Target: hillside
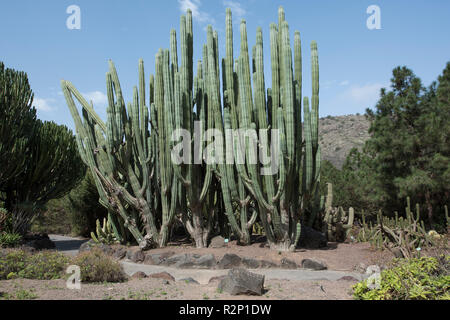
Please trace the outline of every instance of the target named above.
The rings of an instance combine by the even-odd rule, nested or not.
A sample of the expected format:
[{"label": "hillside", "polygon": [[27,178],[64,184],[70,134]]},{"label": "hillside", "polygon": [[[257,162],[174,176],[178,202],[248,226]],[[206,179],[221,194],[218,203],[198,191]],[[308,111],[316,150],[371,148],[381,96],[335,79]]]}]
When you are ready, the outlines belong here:
[{"label": "hillside", "polygon": [[369,137],[368,131],[370,123],[365,117],[364,115],[346,115],[344,116],[328,116],[319,120],[319,141],[322,152],[322,160],[329,160],[334,165],[339,168],[341,168],[345,161],[345,159],[351,149],[354,147],[361,149],[365,142]]}]

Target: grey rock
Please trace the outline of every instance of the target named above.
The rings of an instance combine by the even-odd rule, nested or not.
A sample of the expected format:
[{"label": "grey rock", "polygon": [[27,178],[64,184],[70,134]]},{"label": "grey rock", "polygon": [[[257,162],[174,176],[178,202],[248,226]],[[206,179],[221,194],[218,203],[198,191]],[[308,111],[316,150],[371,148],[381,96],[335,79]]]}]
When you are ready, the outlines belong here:
[{"label": "grey rock", "polygon": [[90,251],[95,248],[96,249],[97,249],[108,255],[114,255],[115,251],[111,246],[101,243],[97,243],[92,240],[92,239],[87,242],[84,243],[80,246],[79,250],[80,254],[82,252]]},{"label": "grey rock", "polygon": [[168,265],[167,260],[170,257],[174,255],[174,252],[162,252],[164,253],[152,254],[147,254],[145,257],[144,262],[145,264],[156,265]]},{"label": "grey rock", "polygon": [[225,254],[219,262],[218,264],[218,268],[223,269],[231,269],[231,268],[240,266],[240,265],[242,261],[241,257],[235,254],[227,254],[229,253]]},{"label": "grey rock", "polygon": [[323,262],[315,259],[303,259],[301,263],[302,267],[303,268],[315,270],[323,270],[327,269],[327,267],[326,263]]},{"label": "grey rock", "polygon": [[302,247],[314,249],[322,248],[327,246],[327,241],[326,236],[322,233],[313,229],[302,224],[300,238],[298,244],[299,247]]},{"label": "grey rock", "polygon": [[242,260],[242,264],[246,267],[252,269],[256,269],[260,267],[261,263],[260,261],[252,258],[243,258]]},{"label": "grey rock", "polygon": [[297,269],[298,266],[297,265],[294,261],[291,260],[286,258],[283,258],[280,263],[280,267],[284,269]]},{"label": "grey rock", "polygon": [[209,248],[219,248],[224,247],[226,246],[225,239],[221,236],[217,236],[212,238],[210,243]]},{"label": "grey rock", "polygon": [[210,269],[214,268],[217,264],[217,262],[213,254],[207,254],[205,255],[204,255],[195,260],[194,265],[195,268],[204,269]]},{"label": "grey rock", "polygon": [[145,255],[143,251],[139,249],[137,250],[136,250],[131,249],[127,251],[126,256],[128,259],[135,263],[143,262],[145,258]]},{"label": "grey rock", "polygon": [[136,272],[130,277],[133,279],[140,279],[147,278],[147,276],[144,272],[140,271]]},{"label": "grey rock", "polygon": [[125,257],[127,252],[126,249],[121,247],[116,250],[115,251],[113,255],[114,258],[119,259],[119,260],[124,258]]},{"label": "grey rock", "polygon": [[395,248],[391,250],[391,251],[395,257],[396,258],[403,258],[403,254],[399,248]]},{"label": "grey rock", "polygon": [[166,272],[161,272],[159,273],[155,273],[148,276],[151,278],[156,278],[168,280],[173,281],[175,281],[175,278],[170,274]]},{"label": "grey rock", "polygon": [[198,284],[200,283],[191,277],[187,277],[189,278],[185,278],[178,280],[181,281],[182,281],[189,284]]},{"label": "grey rock", "polygon": [[275,268],[279,266],[275,263],[271,261],[263,260],[261,260],[260,263],[260,268]]},{"label": "grey rock", "polygon": [[244,269],[231,269],[226,277],[219,282],[218,289],[224,292],[228,293],[232,295],[257,295],[261,296],[263,294],[264,286],[264,275],[255,274],[248,271]]},{"label": "grey rock", "polygon": [[195,263],[195,259],[200,257],[199,255],[183,254],[178,254],[170,257],[166,260],[167,265],[169,266],[173,266],[177,268],[190,268],[194,267]]},{"label": "grey rock", "polygon": [[80,247],[79,250],[80,253],[86,251],[90,251],[92,247],[96,245],[96,244],[92,239],[88,241],[83,243]]}]

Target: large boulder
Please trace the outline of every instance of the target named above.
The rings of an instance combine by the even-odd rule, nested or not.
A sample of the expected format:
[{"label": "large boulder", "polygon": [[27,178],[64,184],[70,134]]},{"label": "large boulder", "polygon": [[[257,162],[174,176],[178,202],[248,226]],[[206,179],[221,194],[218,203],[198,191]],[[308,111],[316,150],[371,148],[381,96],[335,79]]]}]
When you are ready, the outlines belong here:
[{"label": "large boulder", "polygon": [[221,280],[217,288],[223,292],[228,293],[232,295],[256,295],[260,296],[263,294],[264,286],[264,282],[265,276],[253,273],[250,272],[244,269],[231,269],[226,277]]},{"label": "large boulder", "polygon": [[322,233],[311,228],[307,226],[302,225],[301,228],[301,232],[298,244],[299,247],[303,247],[311,249],[317,249],[322,248],[327,246],[327,241],[326,236]]}]

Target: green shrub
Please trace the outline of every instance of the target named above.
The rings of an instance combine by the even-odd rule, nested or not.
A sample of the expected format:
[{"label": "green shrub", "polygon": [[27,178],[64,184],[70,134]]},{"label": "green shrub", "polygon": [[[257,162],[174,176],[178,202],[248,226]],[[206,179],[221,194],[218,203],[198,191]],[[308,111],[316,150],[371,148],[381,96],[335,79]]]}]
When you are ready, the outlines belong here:
[{"label": "green shrub", "polygon": [[28,255],[26,260],[26,264],[24,268],[18,272],[18,276],[22,278],[32,279],[47,280],[57,279],[62,277],[70,259],[65,255],[61,253],[52,251],[44,251],[37,253]]},{"label": "green shrub", "polygon": [[19,245],[22,241],[22,237],[20,234],[16,233],[0,232],[0,247],[7,248],[15,247]]},{"label": "green shrub", "polygon": [[70,259],[66,256],[64,254],[52,251],[44,251],[34,254],[28,253],[22,250],[9,250],[0,253],[0,279],[22,278],[44,280],[57,279],[62,277]]},{"label": "green shrub", "polygon": [[94,248],[90,251],[81,253],[73,259],[73,264],[80,267],[81,275],[81,282],[124,282],[127,278],[119,262],[115,261],[98,249]]},{"label": "green shrub", "polygon": [[4,250],[0,252],[0,280],[4,280],[9,278],[13,275],[15,275],[26,266],[27,254],[22,250]]},{"label": "green shrub", "polygon": [[450,256],[441,255],[439,258],[427,257],[408,259],[394,259],[392,267],[381,272],[381,280],[379,286],[373,290],[368,287],[368,281],[364,280],[353,286],[354,294],[354,299],[367,300],[450,300]]}]

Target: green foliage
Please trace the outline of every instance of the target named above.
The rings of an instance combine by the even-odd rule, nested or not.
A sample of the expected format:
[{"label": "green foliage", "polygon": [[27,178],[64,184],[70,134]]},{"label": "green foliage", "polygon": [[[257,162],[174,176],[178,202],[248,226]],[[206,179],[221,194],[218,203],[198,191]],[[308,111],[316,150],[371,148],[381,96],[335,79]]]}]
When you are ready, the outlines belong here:
[{"label": "green foliage", "polygon": [[362,281],[353,287],[355,299],[366,300],[450,300],[450,256],[443,255],[437,258],[431,257],[427,257],[408,259],[396,259],[391,267],[381,272],[381,280],[378,288],[370,289],[367,280]]},{"label": "green foliage", "polygon": [[16,233],[0,232],[0,248],[8,248],[15,247],[21,244],[22,240],[22,236],[21,235]]},{"label": "green foliage", "polygon": [[32,279],[47,280],[58,279],[62,277],[68,264],[70,260],[67,256],[61,253],[52,251],[42,251],[37,253],[28,255],[25,263],[25,267],[21,270],[17,272],[18,277],[23,278]]},{"label": "green foliage", "polygon": [[25,170],[27,158],[23,156],[28,153],[31,139],[35,133],[36,121],[36,110],[32,106],[33,98],[33,94],[28,82],[26,73],[6,68],[2,62],[0,62],[0,169],[0,193],[5,192],[8,182],[13,181]]},{"label": "green foliage", "polygon": [[76,142],[75,138],[67,127],[58,125],[52,122],[43,122],[36,119],[36,111],[32,106],[33,94],[30,88],[26,74],[9,69],[5,69],[3,63],[0,63],[0,194],[5,207],[12,215],[11,232],[25,234],[29,229],[31,222],[49,200],[63,196],[77,183],[84,170],[83,165],[76,151]]},{"label": "green foliage", "polygon": [[52,251],[43,251],[33,254],[21,250],[13,249],[15,250],[0,251],[0,279],[23,278],[31,279],[48,280],[61,278],[64,274],[65,268],[68,264],[70,259],[66,256],[64,254]]},{"label": "green foliage", "polygon": [[49,200],[63,196],[71,190],[79,181],[83,175],[85,169],[77,152],[76,141],[71,131],[65,126],[58,125],[52,122],[42,122],[38,119],[37,124],[37,133],[27,155],[27,162],[23,173],[16,179],[8,184],[7,198],[13,205],[11,210],[13,217],[13,231],[23,234],[28,231],[32,220]]},{"label": "green foliage", "polygon": [[366,143],[362,153],[353,151],[349,156],[343,170],[357,182],[353,187],[361,199],[372,204],[371,208],[376,207],[381,208],[386,212],[400,211],[404,200],[408,196],[414,197],[426,209],[425,216],[429,226],[434,228],[435,223],[442,225],[445,221],[443,207],[450,202],[449,182],[450,178],[450,120],[448,116],[450,112],[449,94],[450,72],[450,63],[448,63],[442,75],[428,88],[423,87],[419,78],[410,70],[405,67],[394,68],[390,92],[383,88],[375,111],[367,110],[367,115],[371,123],[370,131],[371,137]]},{"label": "green foliage", "polygon": [[92,250],[80,253],[73,259],[72,264],[79,266],[81,273],[81,282],[124,282],[127,278],[120,263],[112,259],[97,248],[93,248]]}]

